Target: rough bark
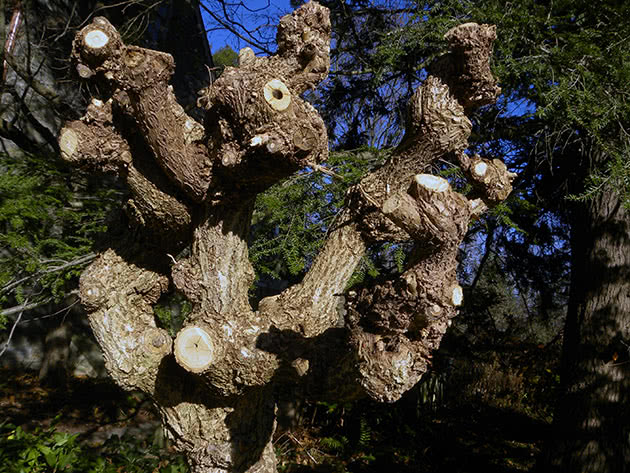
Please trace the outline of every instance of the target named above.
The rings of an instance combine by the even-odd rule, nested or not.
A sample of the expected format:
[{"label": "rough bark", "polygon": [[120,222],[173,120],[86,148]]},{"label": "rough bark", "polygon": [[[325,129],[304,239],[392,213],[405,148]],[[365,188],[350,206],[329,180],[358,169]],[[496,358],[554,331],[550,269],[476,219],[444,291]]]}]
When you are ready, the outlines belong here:
[{"label": "rough bark", "polygon": [[[630,214],[615,188],[609,185],[591,201],[573,208],[571,225],[572,273],[567,319],[565,327],[562,370],[564,393],[558,405],[554,418],[554,435],[547,446],[539,470],[549,472],[621,473],[630,471],[630,255],[627,250],[630,244]],[[607,156],[597,150],[590,158],[593,165],[603,165]]]},{"label": "rough bark", "polygon": [[[93,103],[84,118],[66,125],[59,142],[64,158],[83,167],[121,174],[131,188],[130,219],[139,235],[153,235],[152,251],[138,252],[133,244],[113,243],[82,275],[80,293],[112,377],[125,389],[141,389],[153,398],[176,447],[187,454],[193,472],[276,472],[271,439],[274,428],[273,389],[289,382],[312,397],[346,399],[368,396],[383,401],[395,401],[422,377],[463,296],[455,276],[457,250],[472,216],[508,195],[511,177],[500,163],[472,165],[477,196],[474,202],[454,191],[446,180],[425,173],[435,160],[448,153],[460,153],[463,168],[471,167],[464,152],[471,126],[463,111],[473,103],[489,103],[499,92],[487,68],[495,28],[468,24],[447,33],[455,51],[444,58],[411,100],[405,140],[384,166],[370,174],[348,192],[347,205],[303,281],[275,296],[263,299],[253,312],[247,297],[255,273],[248,259],[247,238],[255,195],[300,168],[322,162],[328,156],[326,129],[317,111],[299,96],[325,78],[329,65],[330,24],[327,9],[311,1],[279,22],[277,55],[257,58],[250,49],[241,50],[239,68],[227,68],[220,78],[200,94],[199,104],[207,111],[203,126],[184,113],[166,84],[174,68],[170,55],[124,45],[114,27],[100,17],[77,34],[73,56],[80,74],[105,84],[111,96]],[[347,284],[368,243],[383,240],[414,239],[416,246],[403,276],[344,294]],[[151,307],[172,285],[192,302],[192,311],[174,340],[156,326]],[[190,245],[190,255],[177,260],[167,252]],[[339,308],[345,299],[345,317],[340,319]],[[449,76],[454,73],[466,75],[465,81]]]}]

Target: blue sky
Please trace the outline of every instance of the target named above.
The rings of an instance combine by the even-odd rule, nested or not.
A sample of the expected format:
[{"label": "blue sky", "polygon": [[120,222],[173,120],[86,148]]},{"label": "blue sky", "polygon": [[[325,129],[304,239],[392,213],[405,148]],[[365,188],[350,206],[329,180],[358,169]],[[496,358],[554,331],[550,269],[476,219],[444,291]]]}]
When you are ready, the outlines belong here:
[{"label": "blue sky", "polygon": [[[227,0],[226,4],[237,20],[246,28],[251,30],[261,26],[268,35],[275,35],[275,25],[280,17],[292,11],[289,0]],[[213,54],[225,45],[230,45],[237,53],[242,47],[249,46],[245,41],[226,30],[220,28],[212,18],[209,13],[202,8],[202,16],[208,30],[208,39]],[[217,3],[211,0],[204,0],[203,4],[212,11],[222,13]]]}]

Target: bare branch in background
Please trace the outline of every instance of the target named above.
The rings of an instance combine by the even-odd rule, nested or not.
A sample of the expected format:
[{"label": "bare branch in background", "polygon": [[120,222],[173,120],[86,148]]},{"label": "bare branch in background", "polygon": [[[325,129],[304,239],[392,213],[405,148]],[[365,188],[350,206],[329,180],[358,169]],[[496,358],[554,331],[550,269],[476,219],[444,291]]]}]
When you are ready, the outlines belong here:
[{"label": "bare branch in background", "polygon": [[[5,353],[9,346],[13,336],[15,329],[19,323],[23,314],[26,309],[27,308],[22,308],[17,317],[9,333],[9,335],[4,347],[3,348],[0,352],[0,357]],[[28,298],[25,302],[25,306],[28,306]]]},{"label": "bare branch in background", "polygon": [[[213,41],[212,31],[226,31],[238,38],[238,42],[230,44],[237,51],[246,46],[250,46],[258,52],[271,55],[275,47],[275,26],[279,18],[288,12],[274,7],[268,0],[266,5],[254,9],[246,6],[244,2],[230,2],[223,0],[210,0],[201,2],[201,8],[206,18],[206,27],[210,35],[210,41]],[[222,44],[213,44],[215,50],[220,48]]]}]

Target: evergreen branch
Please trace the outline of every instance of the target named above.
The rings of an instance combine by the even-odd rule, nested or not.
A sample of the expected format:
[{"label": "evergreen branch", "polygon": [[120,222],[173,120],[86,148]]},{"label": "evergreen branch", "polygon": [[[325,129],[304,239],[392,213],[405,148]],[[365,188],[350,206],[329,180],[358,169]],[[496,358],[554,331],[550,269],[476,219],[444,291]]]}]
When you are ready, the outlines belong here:
[{"label": "evergreen branch", "polygon": [[316,164],[312,165],[312,166],[314,170],[333,177],[338,179],[342,181],[344,180],[344,177],[338,174],[331,170],[330,170],[323,166]]},{"label": "evergreen branch", "polygon": [[48,274],[66,269],[70,267],[88,263],[95,259],[97,255],[94,253],[89,253],[69,262],[67,262],[61,265],[42,270],[13,282],[8,283],[0,290],[0,294],[13,290],[14,288],[27,281],[43,275]]}]

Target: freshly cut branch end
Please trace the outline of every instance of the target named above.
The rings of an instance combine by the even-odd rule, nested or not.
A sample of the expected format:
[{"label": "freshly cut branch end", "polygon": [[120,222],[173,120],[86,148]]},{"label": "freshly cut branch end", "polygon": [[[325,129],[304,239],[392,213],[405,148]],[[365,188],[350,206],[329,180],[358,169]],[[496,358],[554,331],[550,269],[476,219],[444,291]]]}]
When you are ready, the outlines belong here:
[{"label": "freshly cut branch end", "polygon": [[[450,185],[446,179],[436,176],[429,174],[420,174],[415,176],[414,181],[416,188],[420,187],[421,188],[440,193],[446,192],[450,189]],[[416,195],[420,194],[418,192]]]},{"label": "freshly cut branch end", "polygon": [[248,47],[244,47],[246,48],[242,48],[239,52],[238,59],[238,65],[241,66],[245,66],[254,62],[256,58],[254,51],[250,48]]},{"label": "freshly cut branch end", "polygon": [[96,17],[93,22],[82,29],[75,39],[73,49],[73,53],[81,60],[78,62],[89,69],[100,68],[105,60],[116,54],[123,45],[121,38],[117,31],[106,18],[100,17]]},{"label": "freshly cut branch end", "polygon": [[488,166],[485,162],[479,162],[473,167],[473,171],[476,175],[481,177],[485,176],[486,172],[487,172]]},{"label": "freshly cut branch end", "polygon": [[480,218],[488,209],[488,207],[481,198],[477,198],[479,199],[469,200],[471,211],[471,218],[476,219]]},{"label": "freshly cut branch end", "polygon": [[99,49],[107,45],[109,41],[109,36],[104,32],[100,30],[93,30],[87,32],[84,37],[84,43],[89,47],[93,49]]},{"label": "freshly cut branch end", "polygon": [[204,371],[211,365],[215,358],[215,350],[209,334],[203,328],[196,326],[190,326],[181,330],[176,337],[174,353],[178,364],[188,371],[195,373],[200,373]]},{"label": "freshly cut branch end", "polygon": [[463,290],[461,286],[457,285],[455,286],[454,286],[452,290],[451,301],[454,306],[460,306],[463,302]]},{"label": "freshly cut branch end", "polygon": [[471,182],[477,193],[488,207],[492,207],[502,201],[506,199],[512,190],[512,182],[516,176],[515,173],[509,172],[504,162],[498,159],[485,159],[477,155],[469,157],[462,152],[459,157],[462,168]]},{"label": "freshly cut branch end", "polygon": [[64,128],[61,133],[59,140],[59,145],[62,156],[65,161],[71,162],[76,151],[78,146],[78,139],[77,135],[73,130],[68,128]]},{"label": "freshly cut branch end", "polygon": [[264,89],[264,97],[268,104],[276,111],[283,111],[287,109],[291,102],[291,95],[286,85],[280,79],[273,79],[265,84]]}]

